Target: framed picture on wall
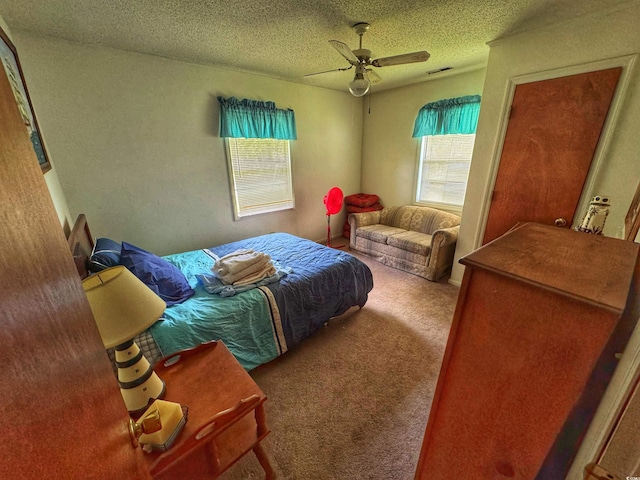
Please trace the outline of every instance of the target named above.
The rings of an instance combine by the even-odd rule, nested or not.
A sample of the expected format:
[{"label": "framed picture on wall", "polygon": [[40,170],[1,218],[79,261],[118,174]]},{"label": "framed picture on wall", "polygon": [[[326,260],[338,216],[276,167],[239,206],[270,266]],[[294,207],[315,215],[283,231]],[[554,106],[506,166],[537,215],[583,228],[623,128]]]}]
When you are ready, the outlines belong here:
[{"label": "framed picture on wall", "polygon": [[49,171],[51,167],[39,130],[35,115],[23,76],[15,47],[9,39],[7,34],[0,27],[0,61],[13,91],[17,106],[30,138],[39,164],[43,173]]}]

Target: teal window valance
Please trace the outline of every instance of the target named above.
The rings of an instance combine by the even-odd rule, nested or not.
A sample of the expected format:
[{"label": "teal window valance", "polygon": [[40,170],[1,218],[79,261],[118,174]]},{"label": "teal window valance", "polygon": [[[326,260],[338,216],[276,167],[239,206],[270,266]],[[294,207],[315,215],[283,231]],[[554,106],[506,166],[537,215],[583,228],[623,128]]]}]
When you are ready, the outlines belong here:
[{"label": "teal window valance", "polygon": [[464,134],[472,134],[476,132],[479,113],[481,96],[477,95],[466,96],[441,100],[424,105],[420,110],[416,119],[414,128],[413,137],[421,137],[429,135]]},{"label": "teal window valance", "polygon": [[239,100],[233,97],[226,98],[219,96],[218,100],[220,104],[220,137],[243,138],[267,138],[285,140],[293,140],[297,139],[294,111],[290,109],[277,109],[274,102],[266,101],[259,101],[247,99]]}]

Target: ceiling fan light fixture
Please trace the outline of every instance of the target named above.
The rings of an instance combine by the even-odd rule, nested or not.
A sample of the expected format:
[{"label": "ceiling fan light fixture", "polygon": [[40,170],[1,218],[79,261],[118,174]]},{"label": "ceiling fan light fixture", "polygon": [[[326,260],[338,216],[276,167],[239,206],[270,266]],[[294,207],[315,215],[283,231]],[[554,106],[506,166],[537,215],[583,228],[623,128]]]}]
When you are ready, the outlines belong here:
[{"label": "ceiling fan light fixture", "polygon": [[356,67],[356,74],[353,80],[348,84],[350,93],[354,96],[361,97],[370,91],[371,85],[380,83],[382,79],[369,67],[382,67],[407,64],[412,63],[423,62],[429,59],[430,55],[427,51],[420,51],[373,59],[371,50],[362,48],[363,35],[368,31],[370,25],[365,22],[358,22],[352,26],[353,30],[359,37],[359,47],[353,51],[347,44],[337,40],[329,40],[330,45],[349,63],[348,67],[305,75],[305,77],[325,73],[336,71],[343,71]]},{"label": "ceiling fan light fixture", "polygon": [[364,75],[364,66],[358,65],[354,79],[349,83],[349,90],[352,95],[358,97],[364,96],[368,92],[370,88],[371,83]]},{"label": "ceiling fan light fixture", "polygon": [[349,90],[352,95],[358,97],[364,96],[369,90],[370,86],[370,82],[363,78],[356,78],[349,83]]}]

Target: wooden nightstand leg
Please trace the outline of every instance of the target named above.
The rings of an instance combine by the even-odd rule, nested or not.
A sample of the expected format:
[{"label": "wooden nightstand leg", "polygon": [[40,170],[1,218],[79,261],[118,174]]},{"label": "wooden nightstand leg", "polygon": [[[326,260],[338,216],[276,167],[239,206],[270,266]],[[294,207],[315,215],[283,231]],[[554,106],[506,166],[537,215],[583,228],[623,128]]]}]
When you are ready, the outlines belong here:
[{"label": "wooden nightstand leg", "polygon": [[[275,475],[271,466],[269,460],[260,443],[258,442],[253,448],[253,450],[266,475],[265,479],[270,480],[275,479]],[[260,439],[269,432],[266,423],[266,418],[263,404],[260,404],[255,410],[255,416],[257,428],[257,437]]]},{"label": "wooden nightstand leg", "polygon": [[255,410],[255,416],[257,427],[257,432],[258,438],[262,437],[267,431],[266,422],[266,418],[264,410],[264,407],[261,403]]},{"label": "wooden nightstand leg", "polygon": [[254,453],[256,456],[266,475],[264,480],[272,480],[276,478],[267,455],[264,451],[260,443],[257,443],[253,448]]}]

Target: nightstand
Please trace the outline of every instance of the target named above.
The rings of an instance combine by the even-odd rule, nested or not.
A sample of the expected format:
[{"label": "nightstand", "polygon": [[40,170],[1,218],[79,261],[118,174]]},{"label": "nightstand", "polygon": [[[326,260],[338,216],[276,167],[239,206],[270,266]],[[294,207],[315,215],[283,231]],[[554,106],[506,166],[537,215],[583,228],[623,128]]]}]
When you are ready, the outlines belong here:
[{"label": "nightstand", "polygon": [[205,343],[193,349],[179,352],[160,361],[154,368],[166,384],[166,400],[188,407],[187,421],[176,441],[166,452],[153,452],[144,456],[153,479],[200,478],[216,478],[252,449],[269,479],[275,478],[269,460],[260,443],[270,431],[266,426],[264,410],[265,395],[221,341]]}]

